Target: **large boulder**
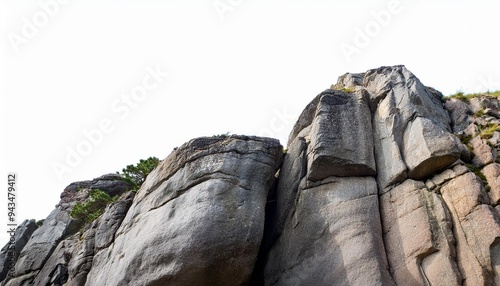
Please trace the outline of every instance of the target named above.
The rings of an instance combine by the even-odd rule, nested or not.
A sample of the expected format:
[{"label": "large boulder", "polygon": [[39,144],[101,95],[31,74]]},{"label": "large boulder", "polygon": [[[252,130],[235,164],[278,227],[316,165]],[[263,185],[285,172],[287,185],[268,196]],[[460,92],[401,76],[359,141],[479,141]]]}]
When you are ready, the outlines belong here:
[{"label": "large boulder", "polygon": [[372,176],[376,174],[375,162],[373,152],[373,139],[371,123],[371,116],[367,101],[360,92],[352,94],[340,91],[328,90],[321,94],[312,125],[310,136],[311,140],[308,152],[308,179],[312,181],[322,180],[330,176]]},{"label": "large boulder", "polygon": [[96,253],[85,285],[246,285],[250,279],[262,238],[264,226],[264,212],[267,196],[282,158],[282,148],[277,140],[233,135],[228,137],[194,139],[174,151],[150,174],[138,193],[131,207],[116,234],[113,245]]},{"label": "large boulder", "polygon": [[457,160],[460,156],[460,151],[456,137],[440,127],[439,125],[433,124],[431,120],[422,117],[418,117],[409,123],[405,131],[404,136],[403,145],[404,151],[403,151],[405,162],[409,169],[408,176],[413,179],[423,179],[431,175],[443,170]]}]

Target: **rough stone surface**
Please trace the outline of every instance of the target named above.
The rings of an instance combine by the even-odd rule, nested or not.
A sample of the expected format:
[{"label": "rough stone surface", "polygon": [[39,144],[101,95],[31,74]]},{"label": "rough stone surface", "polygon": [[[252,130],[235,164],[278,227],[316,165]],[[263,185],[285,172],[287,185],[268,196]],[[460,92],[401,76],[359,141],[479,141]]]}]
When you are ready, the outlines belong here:
[{"label": "rough stone surface", "polygon": [[153,171],[141,188],[125,219],[117,232],[113,246],[96,253],[86,285],[246,285],[250,278],[257,256],[264,228],[264,210],[268,193],[281,160],[282,148],[276,140],[233,136],[223,139],[202,138],[193,140],[176,150]]},{"label": "rough stone surface", "polygon": [[[445,167],[445,163],[452,160],[439,160],[435,158],[434,154],[443,159],[448,157],[443,152],[450,150],[450,156],[456,158],[458,148],[455,141],[448,149],[435,150],[425,142],[429,141],[450,143],[450,119],[448,114],[434,91],[426,87],[409,71],[403,66],[395,66],[393,67],[383,67],[366,72],[363,83],[371,99],[371,110],[374,111],[373,122],[375,134],[374,141],[378,176],[377,180],[380,188],[384,189],[405,179],[408,175],[415,179],[421,179],[423,175],[441,170]],[[408,154],[413,147],[419,144],[423,144],[425,156],[416,159],[412,154]],[[437,169],[427,171],[426,167],[430,167],[437,160],[440,164]],[[439,134],[438,138],[428,137]],[[423,120],[426,124],[420,124]],[[410,132],[411,128],[416,130]]]},{"label": "rough stone surface", "polygon": [[464,130],[463,131],[465,136],[475,137],[479,135],[480,133],[480,131],[478,127],[473,123],[472,123]]},{"label": "rough stone surface", "polygon": [[500,132],[496,131],[495,131],[490,139],[488,139],[488,142],[492,145],[494,146],[498,146],[500,143]]},{"label": "rough stone surface", "polygon": [[414,179],[424,179],[430,175],[441,171],[457,160],[460,156],[460,151],[455,137],[438,125],[433,124],[431,120],[420,117],[416,117],[408,126],[404,134],[404,154],[405,162],[409,169],[408,176]]},{"label": "rough stone surface", "polygon": [[73,221],[67,212],[62,207],[58,207],[46,218],[43,225],[34,231],[30,239],[21,252],[16,265],[16,276],[20,276],[41,269],[59,243],[67,233],[70,225]]},{"label": "rough stone surface", "polygon": [[68,278],[68,272],[67,265],[72,257],[71,256],[72,251],[74,242],[73,240],[63,240],[59,244],[38,274],[34,280],[34,285],[62,285],[67,282]]},{"label": "rough stone surface", "polygon": [[472,173],[469,172],[450,181],[441,188],[444,200],[450,211],[453,220],[454,230],[454,234],[456,241],[458,262],[460,271],[464,280],[463,285],[498,285],[500,274],[496,265],[498,255],[500,255],[498,245],[500,242],[500,219],[497,212],[489,205],[489,199],[480,179]]},{"label": "rough stone surface", "polygon": [[346,73],[338,78],[337,84],[333,85],[332,85],[331,89],[355,88],[358,86],[362,86],[364,77],[364,73]]},{"label": "rough stone surface", "polygon": [[493,150],[488,144],[487,140],[483,139],[478,135],[477,137],[473,138],[470,142],[471,145],[473,149],[474,158],[473,156],[472,162],[475,166],[479,168],[491,163],[495,161],[497,159]]},{"label": "rough stone surface", "polygon": [[285,156],[280,170],[280,174],[290,174],[286,175],[291,179],[285,180],[279,180],[277,186],[275,197],[271,199],[273,206],[273,211],[268,222],[271,233],[267,238],[269,244],[273,243],[281,232],[286,221],[288,214],[291,212],[296,201],[296,197],[301,181],[306,178],[307,166],[307,143],[308,139],[307,135],[310,130],[310,128],[298,134],[295,140],[291,143]]},{"label": "rough stone surface", "polygon": [[468,105],[464,102],[458,99],[452,99],[445,102],[445,106],[447,110],[449,110],[453,128],[453,132],[457,133],[464,130],[469,126],[470,122],[469,114],[473,113],[472,112]]},{"label": "rough stone surface", "polygon": [[308,179],[312,181],[322,180],[330,176],[370,176],[376,174],[373,152],[373,139],[370,113],[367,102],[359,93],[351,94],[340,91],[328,90],[321,95],[311,129],[311,141],[308,152]]},{"label": "rough stone surface", "polygon": [[337,178],[331,177],[329,181],[316,187],[300,190],[295,208],[286,223],[283,233],[271,250],[265,269],[266,285],[393,285],[392,279],[388,273],[381,233],[376,182],[373,178],[368,177],[348,178]]},{"label": "rough stone surface", "polygon": [[384,237],[391,274],[398,285],[460,285],[461,276],[456,263],[455,242],[452,231],[452,225],[450,216],[440,197],[434,193],[427,190],[424,183],[410,179],[381,196],[381,213]]},{"label": "rough stone surface", "polygon": [[96,227],[99,222],[95,222],[79,237],[73,238],[73,248],[68,250],[66,255],[70,255],[71,259],[68,263],[64,265],[67,269],[68,273],[68,280],[65,285],[70,286],[76,286],[85,285],[89,273],[92,267],[92,263],[95,250]]},{"label": "rough stone surface", "polygon": [[494,206],[498,205],[500,202],[500,164],[496,163],[492,163],[484,167],[481,171],[485,177],[490,187],[489,195],[490,199],[490,203]]},{"label": "rough stone surface", "polygon": [[376,111],[373,120],[374,124],[374,137],[377,171],[377,180],[380,188],[382,189],[386,188],[407,178],[407,168],[404,162],[401,150],[396,141],[395,136],[390,129],[395,119],[395,114],[390,114],[389,110],[379,107]]},{"label": "rough stone surface", "polygon": [[444,171],[433,176],[431,179],[434,185],[440,186],[444,184],[446,182],[452,179],[469,171],[467,167],[463,166],[463,162],[447,169],[445,170]]},{"label": "rough stone surface", "polygon": [[92,180],[76,182],[72,183],[65,188],[61,195],[61,203],[65,203],[73,201],[80,195],[80,191],[84,189],[98,189],[104,191],[112,197],[116,195],[119,195],[133,188],[132,184],[124,180],[120,175],[116,174],[107,174]]},{"label": "rough stone surface", "polygon": [[37,228],[35,220],[26,220],[16,228],[14,232],[12,232],[13,228],[8,230],[9,238],[9,242],[1,249],[0,254],[0,281],[4,280],[8,274],[8,272],[12,270],[12,266],[16,262],[19,255],[22,250],[27,243],[33,233]]},{"label": "rough stone surface", "polygon": [[109,246],[114,240],[115,234],[122,222],[125,217],[127,212],[132,204],[134,196],[133,192],[126,193],[116,202],[110,205],[99,221],[96,231],[97,235],[95,239],[95,245],[96,251],[98,251]]}]

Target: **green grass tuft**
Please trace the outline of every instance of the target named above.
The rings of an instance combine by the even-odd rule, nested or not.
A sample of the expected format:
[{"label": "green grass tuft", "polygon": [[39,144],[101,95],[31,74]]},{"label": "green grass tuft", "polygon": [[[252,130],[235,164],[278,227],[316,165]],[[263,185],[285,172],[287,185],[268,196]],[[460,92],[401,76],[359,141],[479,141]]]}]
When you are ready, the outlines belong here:
[{"label": "green grass tuft", "polygon": [[469,102],[470,99],[479,97],[484,96],[491,98],[496,99],[500,98],[500,90],[495,91],[491,92],[489,91],[481,93],[475,93],[465,94],[463,91],[459,90],[454,94],[443,97],[444,100],[455,98],[466,102]]},{"label": "green grass tuft", "polygon": [[495,131],[496,131],[500,132],[500,125],[498,124],[491,124],[491,123],[487,125],[486,128],[482,129],[480,134],[481,138],[486,139],[490,139],[493,135]]}]

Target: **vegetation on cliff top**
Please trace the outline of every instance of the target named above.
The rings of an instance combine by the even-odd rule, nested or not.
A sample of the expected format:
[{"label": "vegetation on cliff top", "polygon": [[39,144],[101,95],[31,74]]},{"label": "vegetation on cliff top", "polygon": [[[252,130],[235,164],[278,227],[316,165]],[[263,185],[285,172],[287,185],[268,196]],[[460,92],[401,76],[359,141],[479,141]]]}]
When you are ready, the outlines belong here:
[{"label": "vegetation on cliff top", "polygon": [[[89,198],[82,202],[76,203],[73,207],[70,213],[71,217],[76,219],[86,225],[92,222],[104,213],[105,208],[111,203],[117,200],[118,196],[111,197],[108,193],[99,189],[91,189],[89,192]],[[115,173],[122,175],[125,181],[133,184],[132,191],[137,191],[144,181],[149,173],[157,166],[160,161],[157,157],[150,157],[147,159],[142,159],[135,165],[129,165],[122,169],[122,173],[117,172]]]},{"label": "vegetation on cliff top", "polygon": [[89,198],[85,202],[77,203],[73,208],[70,213],[71,217],[81,221],[85,224],[89,224],[101,215],[103,214],[104,210],[108,204],[116,200],[118,196],[111,197],[103,191],[98,189],[92,189],[89,193]]},{"label": "vegetation on cliff top", "polygon": [[445,95],[443,99],[449,99],[453,98],[460,99],[460,100],[468,102],[470,99],[479,97],[484,96],[494,98],[499,98],[500,96],[500,90],[495,91],[491,92],[489,91],[482,93],[474,93],[466,94],[462,91],[459,90],[454,94],[446,96]]},{"label": "vegetation on cliff top", "polygon": [[[129,165],[122,169],[122,173],[121,174],[126,180],[134,185],[134,190],[137,190],[142,184],[145,180],[148,174],[159,164],[160,160],[155,157],[150,157],[146,159],[142,159],[135,165]],[[115,172],[119,174],[119,172]]]}]

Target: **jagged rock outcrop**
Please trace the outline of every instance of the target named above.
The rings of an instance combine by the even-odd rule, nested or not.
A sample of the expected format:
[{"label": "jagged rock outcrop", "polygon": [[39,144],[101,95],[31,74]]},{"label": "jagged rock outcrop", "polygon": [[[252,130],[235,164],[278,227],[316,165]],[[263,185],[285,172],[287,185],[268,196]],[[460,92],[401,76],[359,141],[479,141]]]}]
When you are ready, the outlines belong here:
[{"label": "jagged rock outcrop", "polygon": [[[37,228],[35,220],[26,220],[18,226],[15,230],[11,228],[8,231],[9,238],[9,242],[6,246],[1,249],[0,254],[0,281],[4,280],[7,276],[8,272],[12,272],[12,266],[14,266],[22,250],[28,242],[30,238],[33,233]],[[9,275],[14,275],[14,273],[10,273]]]},{"label": "jagged rock outcrop", "polygon": [[264,227],[264,212],[268,192],[273,183],[282,158],[282,147],[277,140],[242,136],[231,136],[226,138],[202,138],[193,140],[174,151],[150,174],[140,190],[117,233],[113,246],[96,252],[86,285],[246,285],[250,279],[262,238]]},{"label": "jagged rock outcrop", "polygon": [[[70,184],[61,194],[61,201],[41,227],[31,232],[18,228],[19,236],[31,236],[27,242],[20,241],[14,279],[4,279],[1,285],[149,285],[495,285],[500,285],[500,163],[498,157],[500,137],[500,105],[497,95],[481,94],[446,98],[436,90],[423,84],[402,65],[369,70],[363,73],[349,73],[339,77],[338,82],[314,98],[305,108],[291,131],[285,154],[276,139],[236,135],[207,137],[194,139],[177,148],[152,171],[136,194],[128,191],[131,186],[118,175],[107,175],[93,180]],[[88,200],[91,189],[101,189],[111,195],[120,195],[119,199],[109,205],[101,216],[86,226],[68,216],[75,203]]]},{"label": "jagged rock outcrop", "polygon": [[44,221],[42,225],[32,232],[28,241],[19,253],[15,267],[15,278],[11,279],[4,279],[2,285],[43,285],[58,285],[54,277],[67,275],[56,272],[67,272],[67,265],[70,261],[72,256],[68,256],[65,251],[72,243],[66,239],[78,232],[82,223],[74,219],[69,215],[72,208],[76,203],[88,199],[89,190],[94,189],[100,189],[105,192],[109,192],[114,195],[132,188],[131,184],[127,182],[120,176],[116,174],[109,174],[90,181],[79,182],[71,184],[62,192],[60,202]]}]

